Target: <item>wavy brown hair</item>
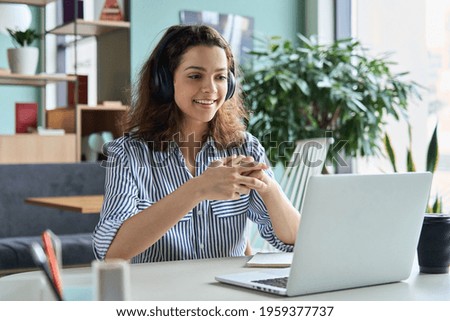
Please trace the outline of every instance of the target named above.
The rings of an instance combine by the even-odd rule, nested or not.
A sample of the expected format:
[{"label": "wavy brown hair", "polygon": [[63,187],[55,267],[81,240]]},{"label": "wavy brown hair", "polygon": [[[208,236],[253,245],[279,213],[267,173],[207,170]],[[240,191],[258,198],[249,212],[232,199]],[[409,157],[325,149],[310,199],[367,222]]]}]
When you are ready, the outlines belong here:
[{"label": "wavy brown hair", "polygon": [[[180,133],[183,115],[172,97],[170,102],[162,102],[158,97],[158,89],[152,80],[156,68],[160,68],[159,64],[164,64],[166,70],[173,76],[174,72],[180,63],[183,55],[189,49],[197,45],[217,46],[225,50],[229,70],[236,75],[237,69],[234,65],[234,60],[230,46],[216,30],[208,26],[202,25],[177,25],[169,28],[165,33],[146,62],[142,66],[137,83],[132,92],[132,105],[126,119],[125,127],[127,132],[150,143],[155,150],[165,150],[170,142]],[[238,87],[233,97],[226,101],[209,123],[209,130],[202,139],[202,143],[210,136],[214,139],[219,149],[241,145],[244,141],[245,121],[248,117]]]}]

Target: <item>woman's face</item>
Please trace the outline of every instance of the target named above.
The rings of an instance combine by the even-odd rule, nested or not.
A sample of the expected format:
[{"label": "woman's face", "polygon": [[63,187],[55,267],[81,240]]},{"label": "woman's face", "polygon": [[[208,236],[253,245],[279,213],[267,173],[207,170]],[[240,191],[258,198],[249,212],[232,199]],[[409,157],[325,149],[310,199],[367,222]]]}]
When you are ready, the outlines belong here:
[{"label": "woman's face", "polygon": [[174,73],[174,98],[177,105],[184,114],[185,125],[192,126],[204,126],[213,118],[217,111],[224,103],[227,91],[227,85],[228,65],[225,50],[216,46],[207,46],[199,45],[188,49],[183,55],[180,62]]}]

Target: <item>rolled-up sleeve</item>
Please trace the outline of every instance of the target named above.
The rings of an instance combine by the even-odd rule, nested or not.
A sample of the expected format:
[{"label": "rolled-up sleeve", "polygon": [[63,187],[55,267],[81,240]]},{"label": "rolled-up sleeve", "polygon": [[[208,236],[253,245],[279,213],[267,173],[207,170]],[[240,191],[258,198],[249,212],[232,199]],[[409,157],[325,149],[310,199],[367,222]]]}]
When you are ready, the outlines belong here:
[{"label": "rolled-up sleeve", "polygon": [[124,221],[139,212],[138,205],[138,192],[137,187],[129,166],[126,150],[122,139],[118,139],[107,145],[107,161],[103,163],[106,168],[105,187],[105,195],[99,221],[93,233],[93,245],[95,257],[100,260],[103,260],[113,240]]},{"label": "rolled-up sleeve", "polygon": [[[257,224],[260,235],[272,245],[279,250],[286,252],[292,252],[294,247],[281,241],[275,234],[267,209],[260,195],[256,191],[252,190],[250,194],[249,209],[248,218]],[[267,163],[267,158],[263,147],[256,138],[250,135],[249,139],[248,139],[250,151],[248,152],[254,157],[255,161]],[[273,172],[270,168],[266,170],[266,174],[272,178],[274,178]]]}]

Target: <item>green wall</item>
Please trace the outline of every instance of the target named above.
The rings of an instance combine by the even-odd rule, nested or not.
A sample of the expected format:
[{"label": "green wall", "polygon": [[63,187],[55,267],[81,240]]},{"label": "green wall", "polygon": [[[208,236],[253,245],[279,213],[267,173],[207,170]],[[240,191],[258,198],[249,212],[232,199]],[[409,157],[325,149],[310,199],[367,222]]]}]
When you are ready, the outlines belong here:
[{"label": "green wall", "polygon": [[180,23],[179,16],[180,10],[211,11],[228,14],[236,14],[244,16],[249,16],[254,18],[254,30],[256,35],[278,35],[284,37],[294,37],[298,31],[303,30],[303,19],[301,19],[303,10],[303,0],[297,0],[191,0],[187,1],[183,0],[132,0],[130,8],[131,32],[131,68],[132,78],[134,80],[141,66],[162,35],[166,28],[174,24]]},{"label": "green wall", "polygon": [[[40,105],[40,89],[38,88],[27,86],[6,86],[0,85],[0,135],[5,134],[15,134],[15,102],[38,102]],[[0,68],[8,68],[7,53],[7,49],[14,47],[10,36],[0,33]],[[40,21],[39,8],[31,6],[32,16],[32,23],[31,27],[39,31]],[[36,41],[33,45],[35,46],[39,45],[39,41]],[[38,65],[38,72],[40,72],[40,68]]]}]

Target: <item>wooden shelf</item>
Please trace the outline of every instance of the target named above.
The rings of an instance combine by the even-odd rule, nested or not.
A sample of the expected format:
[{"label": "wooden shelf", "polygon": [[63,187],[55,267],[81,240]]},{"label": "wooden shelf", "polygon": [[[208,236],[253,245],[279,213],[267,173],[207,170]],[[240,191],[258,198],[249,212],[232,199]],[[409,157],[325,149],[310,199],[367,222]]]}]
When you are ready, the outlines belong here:
[{"label": "wooden shelf", "polygon": [[69,35],[92,36],[97,36],[106,33],[119,30],[126,30],[130,28],[130,22],[126,21],[107,21],[103,20],[99,21],[93,21],[78,19],[76,21],[62,25],[48,31],[47,32],[51,34],[60,35]]},{"label": "wooden shelf", "polygon": [[0,0],[0,3],[7,3],[22,4],[38,6],[44,6],[48,4],[49,3],[56,1],[57,0]]},{"label": "wooden shelf", "polygon": [[14,163],[14,164],[37,163],[48,163],[71,162],[76,162],[78,159],[76,153],[76,138],[75,134],[69,134],[53,136],[49,136],[34,134],[16,134],[14,135],[0,135],[0,164]]},{"label": "wooden shelf", "polygon": [[74,76],[51,74],[24,75],[20,74],[0,74],[0,85],[11,85],[28,86],[32,86],[41,87],[51,83],[62,82],[74,82],[78,79]]},{"label": "wooden shelf", "polygon": [[94,106],[88,105],[83,105],[79,104],[81,105],[76,106],[82,110],[103,111],[126,111],[129,107],[125,105],[119,106],[112,106],[98,105]]},{"label": "wooden shelf", "polygon": [[59,108],[51,110],[47,110],[46,115],[47,128],[60,129],[64,129],[66,133],[76,133],[76,158],[79,162],[82,158],[82,138],[96,132],[108,131],[112,133],[115,138],[119,137],[123,135],[122,124],[122,120],[125,115],[129,107],[125,105],[119,106],[107,106],[99,105],[95,106],[83,105],[77,105],[77,108]]}]

